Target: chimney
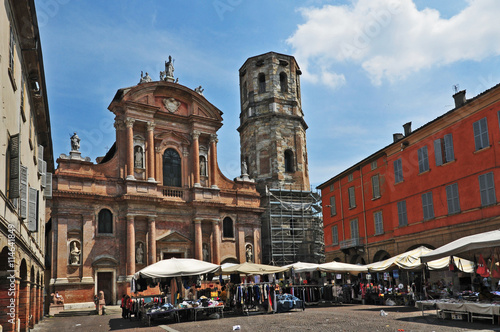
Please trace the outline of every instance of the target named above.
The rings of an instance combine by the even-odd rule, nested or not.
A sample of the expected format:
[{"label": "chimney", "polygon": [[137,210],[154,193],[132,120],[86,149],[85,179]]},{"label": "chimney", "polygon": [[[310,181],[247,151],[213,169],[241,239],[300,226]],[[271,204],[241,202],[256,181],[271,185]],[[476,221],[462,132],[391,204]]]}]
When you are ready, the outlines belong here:
[{"label": "chimney", "polygon": [[455,93],[453,96],[455,103],[455,108],[457,108],[463,106],[466,102],[466,90],[462,90]]},{"label": "chimney", "polygon": [[401,133],[396,133],[394,134],[393,135],[393,142],[396,142],[404,138],[404,135]]},{"label": "chimney", "polygon": [[413,123],[409,122],[403,125],[404,131],[404,136],[407,136],[411,134],[411,124]]}]

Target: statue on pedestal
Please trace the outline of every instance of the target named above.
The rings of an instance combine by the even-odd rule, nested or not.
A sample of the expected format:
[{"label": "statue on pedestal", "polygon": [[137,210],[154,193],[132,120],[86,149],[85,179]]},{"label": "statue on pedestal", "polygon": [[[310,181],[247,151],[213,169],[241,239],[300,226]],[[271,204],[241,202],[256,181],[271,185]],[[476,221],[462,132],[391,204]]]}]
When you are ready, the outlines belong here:
[{"label": "statue on pedestal", "polygon": [[80,139],[75,131],[74,133],[70,138],[71,142],[71,150],[74,151],[79,151],[80,145]]}]

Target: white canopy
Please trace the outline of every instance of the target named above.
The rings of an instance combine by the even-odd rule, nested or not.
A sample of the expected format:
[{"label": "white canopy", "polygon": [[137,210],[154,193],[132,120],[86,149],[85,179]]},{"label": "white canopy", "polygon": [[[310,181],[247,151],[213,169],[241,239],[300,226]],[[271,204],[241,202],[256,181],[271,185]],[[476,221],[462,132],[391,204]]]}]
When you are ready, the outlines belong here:
[{"label": "white canopy", "polygon": [[369,271],[368,270],[366,266],[367,265],[358,265],[332,261],[332,262],[321,264],[318,267],[320,271],[326,272],[343,273],[348,272],[354,274],[356,274]]},{"label": "white canopy", "polygon": [[[432,252],[432,250],[424,246],[422,246],[415,249],[395,256],[380,262],[375,262],[367,265],[370,272],[380,272],[392,269],[402,269],[409,270],[422,269],[424,265],[421,260],[421,257],[426,254]],[[439,270],[449,268],[450,258],[451,257],[447,256],[440,259],[428,262],[427,265],[430,270]],[[466,273],[472,273],[474,270],[474,266],[473,262],[458,257],[454,257],[454,261],[457,268]]]},{"label": "white canopy", "polygon": [[306,272],[310,272],[318,270],[318,268],[319,264],[302,262],[299,262],[295,263],[283,266],[285,269],[286,267],[288,271],[289,270],[293,268],[294,272],[299,273]]},{"label": "white canopy", "polygon": [[438,248],[422,256],[421,259],[422,262],[426,262],[430,261],[447,256],[454,255],[468,251],[479,249],[496,247],[500,247],[500,230],[496,230],[487,232],[464,237],[456,240]]},{"label": "white canopy", "polygon": [[259,264],[247,262],[235,265],[223,268],[221,274],[236,274],[255,275],[259,275],[277,273],[282,272],[287,270],[287,268],[269,265]]},{"label": "white canopy", "polygon": [[182,276],[199,275],[209,273],[215,273],[220,271],[220,266],[203,261],[187,258],[182,259],[178,258],[170,258],[172,259],[163,260],[148,266],[139,271],[134,274],[134,279],[139,279],[139,277],[154,278],[162,278]]}]

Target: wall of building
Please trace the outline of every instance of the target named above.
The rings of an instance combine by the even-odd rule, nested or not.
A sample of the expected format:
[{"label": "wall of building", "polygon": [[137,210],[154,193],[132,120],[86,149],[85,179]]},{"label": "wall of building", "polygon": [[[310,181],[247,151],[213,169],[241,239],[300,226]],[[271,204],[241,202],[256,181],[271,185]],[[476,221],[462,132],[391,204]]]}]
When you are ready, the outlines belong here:
[{"label": "wall of building", "polygon": [[[500,87],[496,86],[452,110],[377,152],[319,186],[322,191],[322,202],[324,209],[325,244],[327,260],[358,261],[363,260],[367,263],[379,260],[385,255],[394,255],[419,245],[438,247],[460,237],[498,228],[500,209],[496,200],[491,204],[483,207],[481,200],[479,176],[491,172],[495,180],[500,177],[498,160],[500,135],[499,119],[500,101]],[[449,134],[452,134],[454,157],[440,165],[436,161],[436,152],[435,141]],[[476,151],[473,124],[483,118],[487,120],[489,145]],[[458,212],[449,212],[446,186],[457,184],[460,208]],[[358,219],[361,245],[349,247],[349,243],[343,242],[351,239],[350,227],[352,219]],[[424,220],[422,194],[432,193],[434,217]],[[424,171],[419,170],[419,152],[423,147],[427,147],[429,169]],[[398,215],[398,202],[406,201],[407,225],[400,225]],[[404,181],[395,182],[394,162],[401,159]],[[375,212],[382,212],[383,220],[383,232],[376,234],[374,216]],[[380,188],[380,197],[373,197],[372,177],[378,173]],[[356,207],[349,207],[349,187],[354,187],[356,199]],[[330,209],[331,197],[335,197],[336,214],[332,215]],[[338,242],[334,243],[332,230],[336,225],[338,232]],[[498,185],[495,185],[494,191],[497,199],[500,193]],[[377,161],[377,167],[372,169],[372,161]]]},{"label": "wall of building", "polygon": [[0,7],[0,55],[2,59],[0,66],[0,98],[1,102],[0,143],[2,157],[0,164],[0,231],[0,304],[3,308],[0,312],[0,324],[4,331],[26,331],[43,318],[45,253],[46,196],[50,196],[51,190],[45,181],[47,174],[53,171],[52,147],[49,117],[43,70],[43,65],[39,35],[33,0],[22,1],[4,1]]}]

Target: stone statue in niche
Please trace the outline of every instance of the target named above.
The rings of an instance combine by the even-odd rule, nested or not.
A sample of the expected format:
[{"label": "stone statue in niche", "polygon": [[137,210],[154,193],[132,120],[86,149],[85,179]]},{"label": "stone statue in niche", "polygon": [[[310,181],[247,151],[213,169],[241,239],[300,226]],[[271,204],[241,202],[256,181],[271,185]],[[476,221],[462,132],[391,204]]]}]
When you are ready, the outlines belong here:
[{"label": "stone statue in niche", "polygon": [[143,150],[141,146],[136,146],[135,149],[134,155],[135,159],[135,163],[134,164],[135,168],[143,168]]},{"label": "stone statue in niche", "polygon": [[204,156],[200,156],[199,158],[200,168],[200,174],[201,176],[205,176],[207,175],[206,170],[206,160]]},{"label": "stone statue in niche", "polygon": [[202,248],[203,260],[203,261],[210,262],[209,252],[208,248],[208,244],[206,243],[204,243]]},{"label": "stone statue in niche", "polygon": [[80,145],[80,139],[75,131],[74,133],[70,138],[71,142],[71,150],[74,151],[79,151]]},{"label": "stone statue in niche", "polygon": [[144,251],[142,242],[140,242],[136,250],[136,263],[141,264],[143,264],[144,255]]},{"label": "stone statue in niche", "polygon": [[247,244],[246,247],[246,261],[249,262],[253,262],[253,253],[252,246],[249,244]]},{"label": "stone statue in niche", "polygon": [[70,261],[71,265],[79,265],[80,263],[80,254],[81,252],[79,248],[78,247],[77,241],[72,241],[70,247],[71,247],[70,252]]},{"label": "stone statue in niche", "polygon": [[242,175],[248,175],[248,169],[246,161],[243,161],[242,164]]}]

